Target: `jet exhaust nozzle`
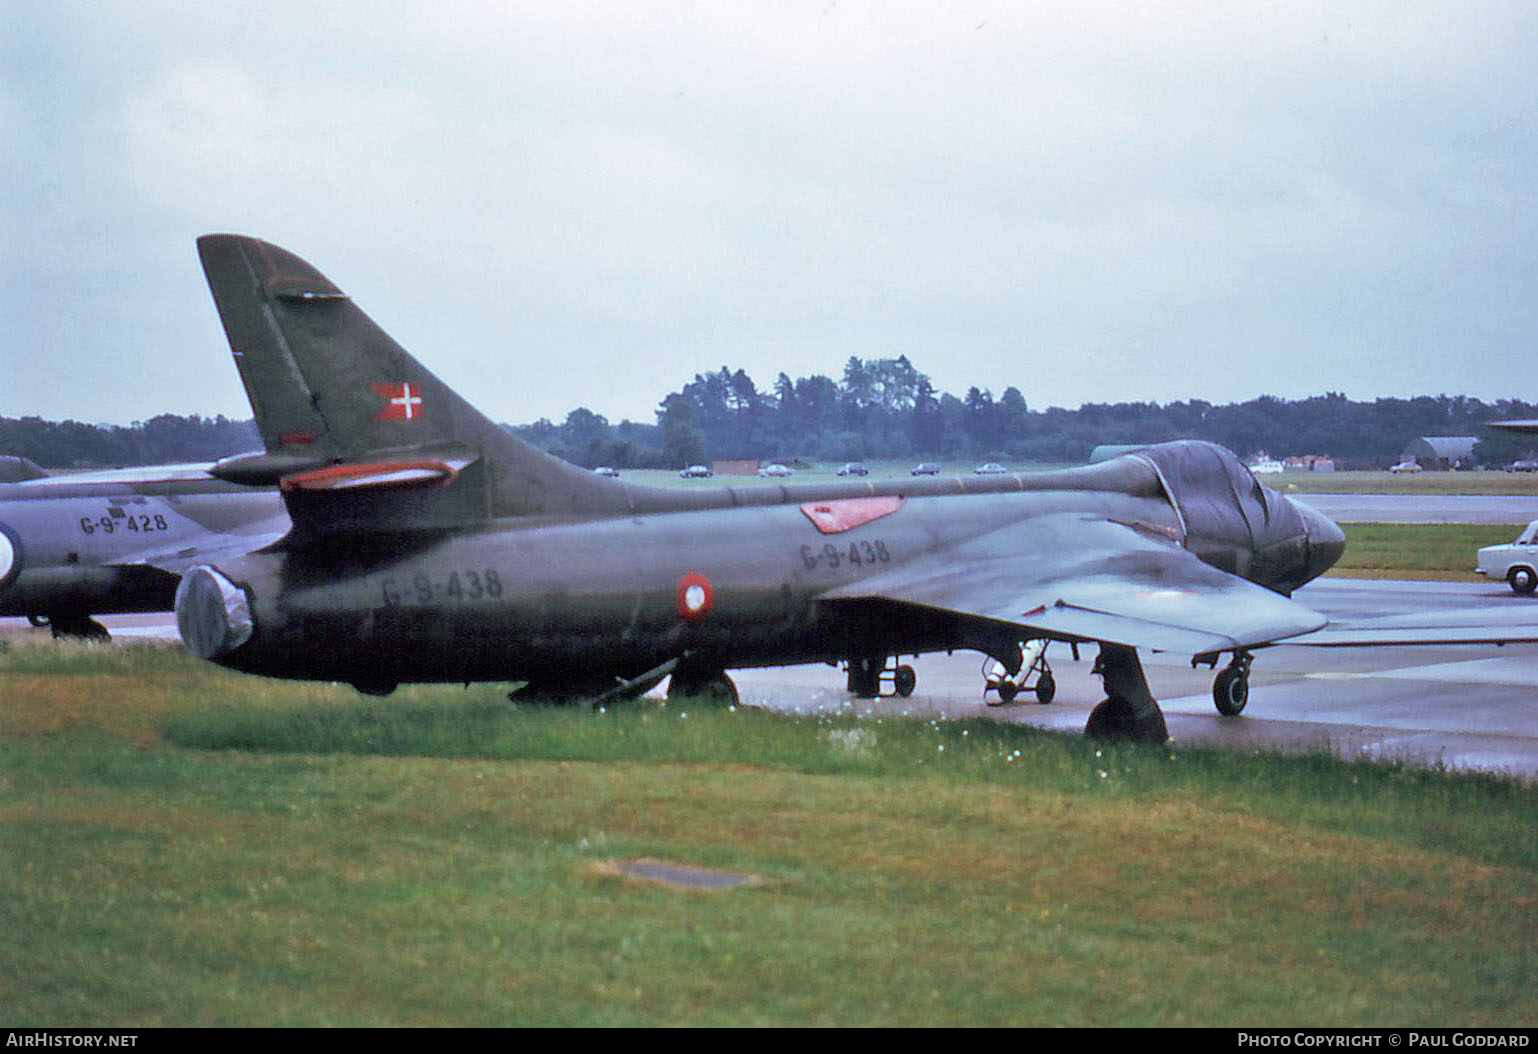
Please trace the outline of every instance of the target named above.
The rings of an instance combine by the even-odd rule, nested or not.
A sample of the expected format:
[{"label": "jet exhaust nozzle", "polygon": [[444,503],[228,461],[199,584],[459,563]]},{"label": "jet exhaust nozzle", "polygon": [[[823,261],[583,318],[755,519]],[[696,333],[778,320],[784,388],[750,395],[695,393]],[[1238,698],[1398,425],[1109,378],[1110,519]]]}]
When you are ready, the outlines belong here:
[{"label": "jet exhaust nozzle", "polygon": [[250,639],[255,630],[246,593],[214,568],[202,564],[184,574],[176,593],[174,606],[179,632],[187,648],[200,658],[214,660],[233,651]]}]

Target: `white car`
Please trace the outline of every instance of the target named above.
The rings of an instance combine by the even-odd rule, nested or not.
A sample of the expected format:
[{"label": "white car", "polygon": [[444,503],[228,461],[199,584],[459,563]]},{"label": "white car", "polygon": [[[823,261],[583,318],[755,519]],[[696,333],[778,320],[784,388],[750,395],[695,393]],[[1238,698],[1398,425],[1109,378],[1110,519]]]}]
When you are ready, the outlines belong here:
[{"label": "white car", "polygon": [[1532,594],[1538,585],[1538,520],[1528,524],[1513,543],[1486,547],[1478,550],[1477,573],[1493,579],[1504,579],[1516,594]]},{"label": "white car", "polygon": [[997,463],[991,462],[978,467],[973,470],[974,474],[983,475],[1006,474],[1007,470],[1001,465]]},{"label": "white car", "polygon": [[1396,474],[1401,473],[1418,473],[1422,471],[1422,467],[1419,463],[1412,461],[1406,461],[1394,465],[1390,467],[1389,471]]},{"label": "white car", "polygon": [[793,475],[793,470],[787,466],[780,464],[769,464],[759,469],[757,474],[761,477],[788,477]]}]

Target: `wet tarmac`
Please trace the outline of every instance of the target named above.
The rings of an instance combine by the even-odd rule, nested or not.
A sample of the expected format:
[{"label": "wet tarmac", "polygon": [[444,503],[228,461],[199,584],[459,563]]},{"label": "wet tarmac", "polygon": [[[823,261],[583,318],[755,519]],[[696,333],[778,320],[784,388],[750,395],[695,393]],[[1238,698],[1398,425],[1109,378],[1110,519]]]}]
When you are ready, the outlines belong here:
[{"label": "wet tarmac", "polygon": [[1538,496],[1484,495],[1376,494],[1322,494],[1298,493],[1293,496],[1339,523],[1451,523],[1474,524],[1526,524],[1538,518]]},{"label": "wet tarmac", "polygon": [[[1191,667],[1187,657],[1143,655],[1147,676],[1175,742],[1255,750],[1327,750],[1341,757],[1359,756],[1538,779],[1538,645],[1353,648],[1315,648],[1283,645],[1257,651],[1252,671],[1249,703],[1238,718],[1218,715],[1211,696],[1213,670]],[[1061,730],[1081,731],[1091,710],[1104,696],[1098,679],[1090,674],[1095,647],[1081,647],[1077,663],[1066,645],[1053,645],[1048,653],[1057,684],[1053,703],[1043,706],[1028,691],[1006,706],[987,706],[982,695],[981,657],[968,652],[906,659],[919,675],[914,696],[856,703],[844,690],[843,672],[823,665],[733,672],[743,701],[789,711],[846,710],[990,718]],[[1502,584],[1325,579],[1298,592],[1295,598],[1336,619],[1506,604],[1529,606],[1538,621],[1538,598],[1517,598]]]}]

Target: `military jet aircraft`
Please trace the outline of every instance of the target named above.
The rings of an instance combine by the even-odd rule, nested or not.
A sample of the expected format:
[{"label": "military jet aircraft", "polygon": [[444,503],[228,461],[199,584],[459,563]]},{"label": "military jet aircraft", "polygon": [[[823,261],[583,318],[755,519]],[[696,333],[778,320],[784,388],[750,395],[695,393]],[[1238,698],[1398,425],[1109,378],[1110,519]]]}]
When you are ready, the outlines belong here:
[{"label": "military jet aircraft", "polygon": [[257,490],[211,477],[206,466],[164,466],[50,476],[21,459],[2,459],[13,482],[0,483],[0,616],[26,616],[36,625],[50,625],[54,636],[107,639],[107,631],[92,615],[170,610],[181,571],[225,553],[242,553],[273,542],[288,532],[288,517],[276,490]]},{"label": "military jet aircraft", "polygon": [[[233,669],[280,677],[345,681],[365,692],[386,693],[402,682],[523,681],[530,695],[589,698],[641,693],[671,675],[670,694],[734,693],[726,669],[843,660],[857,694],[872,695],[893,656],[956,649],[980,650],[1016,675],[1025,640],[1096,644],[1107,696],[1086,730],[1164,740],[1166,724],[1144,678],[1137,648],[1233,659],[1219,676],[1214,697],[1231,713],[1243,707],[1252,648],[1318,629],[1326,620],[1286,596],[1336,562],[1345,540],[1338,526],[1307,506],[1264,488],[1227,449],[1195,441],[1164,444],[1094,466],[1040,474],[685,489],[640,486],[595,476],[511,438],[425,369],[315,268],[282,248],[240,235],[208,235],[197,242],[205,272],[266,450],[218,463],[216,477],[278,485],[293,522],[290,534],[261,550],[203,561],[184,575],[175,600],[179,630],[192,652]],[[911,667],[891,672],[912,688]]]}]

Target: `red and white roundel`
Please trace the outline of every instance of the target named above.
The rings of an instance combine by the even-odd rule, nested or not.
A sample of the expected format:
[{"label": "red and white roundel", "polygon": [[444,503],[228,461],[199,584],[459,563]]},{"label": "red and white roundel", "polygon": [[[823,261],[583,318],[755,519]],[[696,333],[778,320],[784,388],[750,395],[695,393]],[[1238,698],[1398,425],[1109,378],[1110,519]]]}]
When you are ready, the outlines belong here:
[{"label": "red and white roundel", "polygon": [[702,573],[690,572],[680,578],[676,593],[676,607],[680,616],[689,621],[694,621],[704,616],[712,608],[714,597],[713,588],[709,580]]}]

